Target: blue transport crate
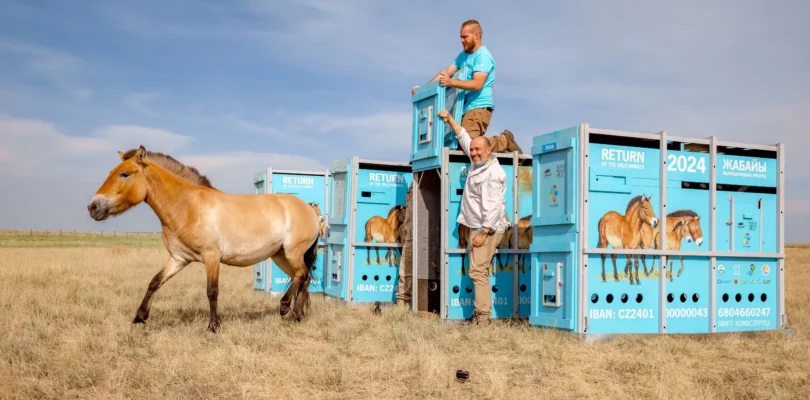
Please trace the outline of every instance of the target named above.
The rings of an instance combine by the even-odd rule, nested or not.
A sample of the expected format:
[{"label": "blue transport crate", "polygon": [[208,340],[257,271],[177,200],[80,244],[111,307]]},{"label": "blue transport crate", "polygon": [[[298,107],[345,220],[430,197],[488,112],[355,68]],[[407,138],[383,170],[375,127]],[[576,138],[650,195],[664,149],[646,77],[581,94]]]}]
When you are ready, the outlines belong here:
[{"label": "blue transport crate", "polygon": [[324,290],[327,296],[354,303],[393,302],[398,288],[399,266],[402,239],[399,228],[404,220],[406,196],[412,177],[410,165],[406,163],[361,159],[355,156],[348,160],[335,161],[330,171],[330,189],[329,236],[327,240],[330,255]]},{"label": "blue transport crate", "polygon": [[[314,266],[313,277],[309,286],[309,292],[314,293],[323,292],[324,275],[328,258],[328,249],[326,245],[329,202],[328,190],[329,180],[329,171],[304,171],[269,169],[256,173],[254,177],[254,185],[255,193],[260,194],[270,193],[277,194],[292,194],[311,204],[322,217],[321,234],[318,245],[318,255]],[[272,260],[269,259],[254,265],[254,290],[262,291],[274,296],[279,296],[285,293],[291,282],[291,278],[282,271]]]},{"label": "blue transport crate", "polygon": [[[466,174],[471,164],[469,159],[461,150],[452,150],[444,147],[439,168],[414,173],[413,200],[414,204],[413,223],[414,256],[413,311],[437,313],[444,320],[461,320],[469,318],[474,310],[474,285],[469,276],[469,258],[465,249],[469,246],[467,233],[468,229],[457,222],[466,180]],[[493,154],[507,174],[506,215],[512,226],[506,233],[490,265],[490,283],[488,289],[492,299],[491,317],[496,319],[513,318],[528,318],[531,295],[531,263],[528,254],[532,238],[532,229],[530,225],[532,192],[532,160],[530,155],[520,155],[516,152]]]},{"label": "blue transport crate", "polygon": [[704,333],[782,329],[786,321],[784,299],[784,145],[757,145],[718,141],[715,137],[701,139],[597,129],[583,125],[536,136],[532,147],[534,188],[531,224],[533,228],[530,324],[537,326],[558,328],[586,335],[606,335],[626,333]]}]

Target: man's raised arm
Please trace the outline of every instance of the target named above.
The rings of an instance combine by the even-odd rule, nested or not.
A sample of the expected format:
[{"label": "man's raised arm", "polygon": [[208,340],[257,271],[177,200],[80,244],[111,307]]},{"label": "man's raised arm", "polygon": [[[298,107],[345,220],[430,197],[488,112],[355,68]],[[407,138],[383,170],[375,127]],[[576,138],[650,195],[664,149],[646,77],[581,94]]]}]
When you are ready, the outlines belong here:
[{"label": "man's raised arm", "polygon": [[437,115],[445,121],[445,123],[449,124],[455,134],[455,136],[459,143],[459,145],[464,153],[469,157],[469,147],[472,139],[471,138],[463,127],[462,128],[449,113],[446,109],[440,111]]}]

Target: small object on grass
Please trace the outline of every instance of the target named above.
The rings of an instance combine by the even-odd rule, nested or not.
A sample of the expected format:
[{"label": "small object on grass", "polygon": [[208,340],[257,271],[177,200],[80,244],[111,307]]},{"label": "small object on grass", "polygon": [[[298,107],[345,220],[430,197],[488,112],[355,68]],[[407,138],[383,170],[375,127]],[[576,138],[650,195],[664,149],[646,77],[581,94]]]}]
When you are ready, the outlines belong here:
[{"label": "small object on grass", "polygon": [[377,301],[372,309],[372,313],[375,315],[379,315],[381,314],[381,310],[380,305],[381,307],[381,302]]},{"label": "small object on grass", "polygon": [[456,371],[456,375],[457,381],[458,381],[463,383],[468,381],[469,379],[469,372],[464,370],[458,370]]}]

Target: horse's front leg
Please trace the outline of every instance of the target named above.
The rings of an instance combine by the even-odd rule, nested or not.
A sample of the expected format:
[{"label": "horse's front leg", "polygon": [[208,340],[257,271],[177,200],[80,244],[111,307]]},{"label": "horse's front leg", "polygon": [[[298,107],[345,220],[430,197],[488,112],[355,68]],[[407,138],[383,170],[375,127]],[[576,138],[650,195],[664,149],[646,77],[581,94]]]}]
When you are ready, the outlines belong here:
[{"label": "horse's front leg", "polygon": [[220,261],[220,254],[210,254],[203,256],[203,262],[206,268],[207,288],[207,295],[209,302],[210,312],[208,331],[215,334],[220,325],[220,319],[217,312],[218,284]]},{"label": "horse's front leg", "polygon": [[684,269],[684,258],[683,256],[679,256],[680,260],[680,267],[679,271],[677,275],[679,277],[681,277],[682,274]]},{"label": "horse's front leg", "polygon": [[163,268],[154,276],[149,285],[141,304],[136,313],[136,315],[132,322],[133,324],[140,323],[144,323],[149,317],[152,299],[155,293],[163,284],[189,264],[188,261],[176,259],[170,255],[168,259],[164,264]]}]

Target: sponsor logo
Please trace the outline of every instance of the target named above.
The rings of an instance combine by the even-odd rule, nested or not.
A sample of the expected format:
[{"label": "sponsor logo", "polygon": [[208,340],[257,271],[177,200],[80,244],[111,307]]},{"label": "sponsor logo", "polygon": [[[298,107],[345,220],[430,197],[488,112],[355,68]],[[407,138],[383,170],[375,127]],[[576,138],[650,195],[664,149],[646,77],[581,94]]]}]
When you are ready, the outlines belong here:
[{"label": "sponsor logo", "polygon": [[554,203],[556,203],[558,194],[557,185],[553,185],[550,190],[549,195],[549,199]]}]

